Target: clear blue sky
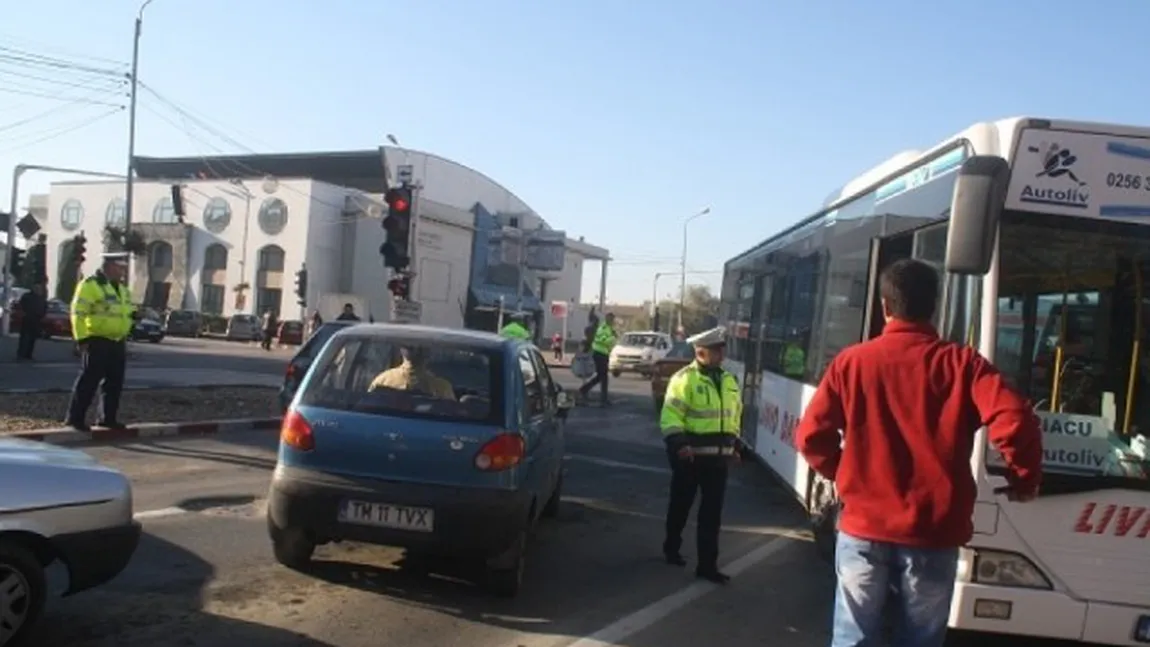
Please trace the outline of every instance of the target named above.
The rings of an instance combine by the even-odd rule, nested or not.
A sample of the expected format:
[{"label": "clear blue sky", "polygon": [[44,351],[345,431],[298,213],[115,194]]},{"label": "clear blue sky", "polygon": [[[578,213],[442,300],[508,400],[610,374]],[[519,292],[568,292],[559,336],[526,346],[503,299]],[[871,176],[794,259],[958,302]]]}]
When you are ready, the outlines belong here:
[{"label": "clear blue sky", "polygon": [[[167,99],[205,118],[241,146],[260,152],[354,149],[378,146],[390,132],[410,147],[432,151],[480,169],[511,189],[556,227],[610,248],[619,261],[610,271],[609,300],[634,303],[650,296],[653,273],[677,270],[683,218],[709,205],[713,213],[691,224],[689,268],[718,271],[726,259],[815,210],[830,191],[901,149],[926,147],[976,121],[1026,114],[1149,125],[1150,1],[1132,0],[1086,3],[1069,0],[806,0],[718,0],[709,4],[676,0],[420,0],[154,0],[146,13],[140,78]],[[41,88],[75,98],[89,92],[0,73],[0,178],[19,161],[123,172],[126,146],[126,111],[58,138],[28,146],[35,139],[101,114],[108,106],[74,106],[23,125],[8,126],[62,103],[2,91]],[[4,3],[0,45],[49,54],[72,53],[127,62],[137,0],[39,0]],[[149,94],[143,92],[138,152],[151,155],[239,152],[235,145],[195,127]],[[59,82],[86,83],[93,77],[0,64],[0,71],[24,72]],[[598,272],[588,272],[583,298],[598,294]],[[47,177],[29,176],[28,188],[44,189]],[[7,205],[8,179],[0,179],[0,195]],[[697,278],[717,287],[718,274]],[[678,281],[661,281],[664,295]]]}]

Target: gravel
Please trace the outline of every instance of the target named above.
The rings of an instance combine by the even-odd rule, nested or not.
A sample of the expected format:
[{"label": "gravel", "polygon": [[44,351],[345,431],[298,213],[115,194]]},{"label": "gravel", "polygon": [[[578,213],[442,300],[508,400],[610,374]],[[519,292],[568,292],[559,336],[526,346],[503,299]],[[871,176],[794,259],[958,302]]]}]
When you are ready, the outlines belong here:
[{"label": "gravel", "polygon": [[[280,413],[276,389],[265,387],[230,386],[226,387],[194,387],[133,390],[124,391],[119,412],[122,423],[130,424],[165,422],[201,422],[217,420],[278,417]],[[70,397],[69,393],[43,393],[39,394],[0,394],[0,433],[61,427]],[[98,393],[88,415],[89,422],[95,422],[99,398]]]}]

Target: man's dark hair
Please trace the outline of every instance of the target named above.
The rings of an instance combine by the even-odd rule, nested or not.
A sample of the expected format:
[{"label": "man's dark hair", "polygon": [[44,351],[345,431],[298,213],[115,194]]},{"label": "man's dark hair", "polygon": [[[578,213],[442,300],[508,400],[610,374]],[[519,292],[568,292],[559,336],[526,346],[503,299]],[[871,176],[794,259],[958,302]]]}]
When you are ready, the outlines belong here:
[{"label": "man's dark hair", "polygon": [[939,289],[939,276],[935,269],[923,262],[911,259],[903,259],[895,262],[883,270],[880,276],[880,295],[884,299],[891,314],[898,319],[914,322],[930,322],[936,312]]}]

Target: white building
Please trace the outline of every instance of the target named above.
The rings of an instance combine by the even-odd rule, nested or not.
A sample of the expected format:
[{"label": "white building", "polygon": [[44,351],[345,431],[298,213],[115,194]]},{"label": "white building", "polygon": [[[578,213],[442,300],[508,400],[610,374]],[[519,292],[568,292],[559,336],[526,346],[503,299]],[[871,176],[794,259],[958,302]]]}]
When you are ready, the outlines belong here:
[{"label": "white building", "polygon": [[[391,298],[381,257],[383,193],[398,175],[396,165],[410,165],[422,189],[417,206],[414,295],[422,304],[423,324],[493,329],[501,300],[508,310],[516,305],[518,268],[491,256],[506,226],[529,230],[550,227],[516,195],[477,171],[435,155],[387,146],[377,150],[345,153],[194,158],[137,158],[131,226],[146,240],[148,253],[133,264],[131,286],[135,300],[157,308],[188,309],[214,314],[259,313],[269,308],[288,320],[302,316],[295,292],[296,272],[307,265],[307,307],[332,300],[328,295],[351,295],[360,298],[376,321],[390,318]],[[62,243],[82,232],[88,241],[84,275],[97,269],[106,226],[123,227],[126,218],[124,182],[58,182],[51,186],[45,222],[50,283],[55,284]],[[549,301],[579,302],[585,260],[601,261],[604,282],[608,250],[568,238],[564,271],[547,276],[523,273],[522,309],[541,313]],[[182,185],[186,212],[181,219],[173,211],[171,185]],[[545,335],[560,325],[540,316]]]}]

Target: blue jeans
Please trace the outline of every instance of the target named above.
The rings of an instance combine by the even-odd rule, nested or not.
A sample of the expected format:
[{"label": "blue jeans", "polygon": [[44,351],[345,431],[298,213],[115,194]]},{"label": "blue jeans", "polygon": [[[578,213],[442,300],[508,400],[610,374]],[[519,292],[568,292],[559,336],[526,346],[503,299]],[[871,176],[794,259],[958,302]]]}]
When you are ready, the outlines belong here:
[{"label": "blue jeans", "polygon": [[930,549],[864,540],[839,532],[836,547],[835,563],[837,578],[832,647],[878,647],[888,643],[893,647],[943,647],[957,568],[958,548]]}]

